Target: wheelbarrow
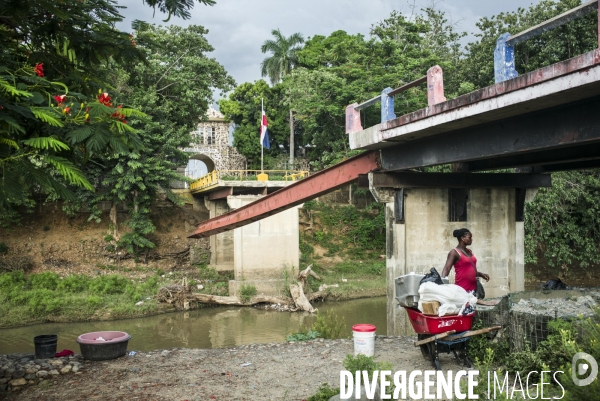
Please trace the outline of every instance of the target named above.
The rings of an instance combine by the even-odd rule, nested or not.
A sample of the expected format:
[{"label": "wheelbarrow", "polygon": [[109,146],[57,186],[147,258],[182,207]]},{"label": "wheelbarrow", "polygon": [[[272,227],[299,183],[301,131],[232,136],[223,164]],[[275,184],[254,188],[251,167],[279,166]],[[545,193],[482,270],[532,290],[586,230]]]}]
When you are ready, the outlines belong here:
[{"label": "wheelbarrow", "polygon": [[473,320],[475,313],[465,315],[431,316],[423,314],[417,309],[405,307],[410,321],[414,329],[418,336],[418,341],[415,342],[415,346],[419,346],[422,354],[424,358],[430,360],[433,367],[437,370],[441,370],[441,366],[439,358],[439,353],[452,353],[457,360],[463,362],[466,367],[471,368],[472,364],[467,355],[467,347],[468,341],[472,336],[486,333],[490,331],[501,329],[501,325],[477,330],[471,330]]}]

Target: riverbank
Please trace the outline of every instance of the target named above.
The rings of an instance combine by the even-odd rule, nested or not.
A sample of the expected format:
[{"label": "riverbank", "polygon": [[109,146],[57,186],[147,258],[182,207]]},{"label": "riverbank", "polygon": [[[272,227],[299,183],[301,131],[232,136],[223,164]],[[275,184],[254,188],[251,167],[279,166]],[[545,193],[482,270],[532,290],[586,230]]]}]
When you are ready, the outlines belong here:
[{"label": "riverbank", "polygon": [[[0,328],[9,328],[42,323],[59,322],[105,321],[149,316],[177,311],[174,306],[156,301],[156,293],[160,287],[175,283],[181,283],[185,277],[194,292],[215,295],[228,295],[228,281],[232,278],[230,273],[218,273],[208,266],[202,265],[194,267],[167,272],[159,271],[151,272],[133,269],[126,271],[99,269],[95,275],[79,274],[63,275],[53,272],[34,273],[26,275],[21,272],[0,273]],[[322,283],[332,287],[327,288],[327,300],[346,300],[385,295],[384,261],[379,260],[337,262],[326,268],[320,268],[317,272],[321,277],[321,281],[310,279],[309,284],[315,292]],[[200,309],[208,306],[200,303],[190,303],[190,309]]]},{"label": "riverbank", "polygon": [[[6,400],[13,401],[26,399],[51,401],[56,400],[271,400],[283,401],[304,400],[316,393],[322,383],[327,383],[333,388],[339,388],[340,370],[344,369],[342,363],[347,354],[353,354],[353,341],[349,339],[333,340],[316,339],[307,342],[287,343],[254,344],[230,348],[214,349],[187,349],[181,348],[143,352],[109,361],[84,361],[76,374],[57,375],[42,387],[36,385],[20,386],[6,394]],[[430,363],[422,357],[420,349],[413,346],[414,336],[391,337],[377,336],[375,343],[375,360],[391,362],[394,371],[401,370],[409,371],[430,369]],[[440,357],[444,369],[456,371],[463,367],[455,364],[454,358],[445,354]]]}]

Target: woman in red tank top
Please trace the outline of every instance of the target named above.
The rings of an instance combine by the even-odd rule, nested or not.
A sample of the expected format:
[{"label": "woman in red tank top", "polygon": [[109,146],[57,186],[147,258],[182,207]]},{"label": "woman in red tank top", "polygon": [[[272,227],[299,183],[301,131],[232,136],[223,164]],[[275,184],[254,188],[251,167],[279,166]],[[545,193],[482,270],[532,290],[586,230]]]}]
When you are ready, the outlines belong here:
[{"label": "woman in red tank top", "polygon": [[458,239],[458,243],[457,247],[451,250],[448,255],[447,260],[442,272],[442,277],[447,277],[453,265],[454,266],[456,275],[455,278],[455,284],[463,288],[468,292],[475,292],[477,285],[476,281],[478,276],[489,282],[489,275],[484,273],[478,272],[476,267],[477,259],[471,250],[467,248],[472,242],[472,235],[468,229],[463,228],[454,231],[452,235]]}]

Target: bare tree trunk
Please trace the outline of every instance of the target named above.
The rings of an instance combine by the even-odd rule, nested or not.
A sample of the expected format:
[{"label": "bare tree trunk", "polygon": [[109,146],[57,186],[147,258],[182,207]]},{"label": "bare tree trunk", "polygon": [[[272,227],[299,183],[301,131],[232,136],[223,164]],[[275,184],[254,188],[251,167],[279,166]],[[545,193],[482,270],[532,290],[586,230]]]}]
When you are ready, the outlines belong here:
[{"label": "bare tree trunk", "polygon": [[117,202],[113,201],[109,215],[110,220],[113,226],[113,231],[112,235],[114,239],[114,241],[118,241],[119,237],[118,231],[117,208]]},{"label": "bare tree trunk", "polygon": [[289,148],[290,152],[289,169],[293,169],[294,167],[294,128],[293,113],[291,109],[289,110],[290,128],[290,144]]}]

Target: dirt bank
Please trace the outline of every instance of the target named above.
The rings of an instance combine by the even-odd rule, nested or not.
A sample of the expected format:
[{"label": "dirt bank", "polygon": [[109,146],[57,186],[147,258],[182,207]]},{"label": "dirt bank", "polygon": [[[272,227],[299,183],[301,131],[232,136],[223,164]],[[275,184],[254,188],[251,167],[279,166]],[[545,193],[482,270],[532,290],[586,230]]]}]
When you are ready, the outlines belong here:
[{"label": "dirt bank", "polygon": [[[346,355],[353,352],[353,340],[316,340],[298,343],[257,344],[225,349],[184,349],[162,350],[138,354],[104,362],[84,362],[79,373],[58,376],[50,386],[42,388],[34,385],[7,394],[5,400],[222,400],[304,400],[315,393],[321,384],[326,382],[333,387],[339,387],[340,372],[343,368],[342,362]],[[419,349],[413,346],[414,337],[386,337],[378,336],[375,343],[376,361],[390,361],[394,366],[393,370],[419,370],[430,369],[430,364],[423,358]],[[443,354],[440,358],[444,369],[459,371],[459,367],[449,355]]]}]

